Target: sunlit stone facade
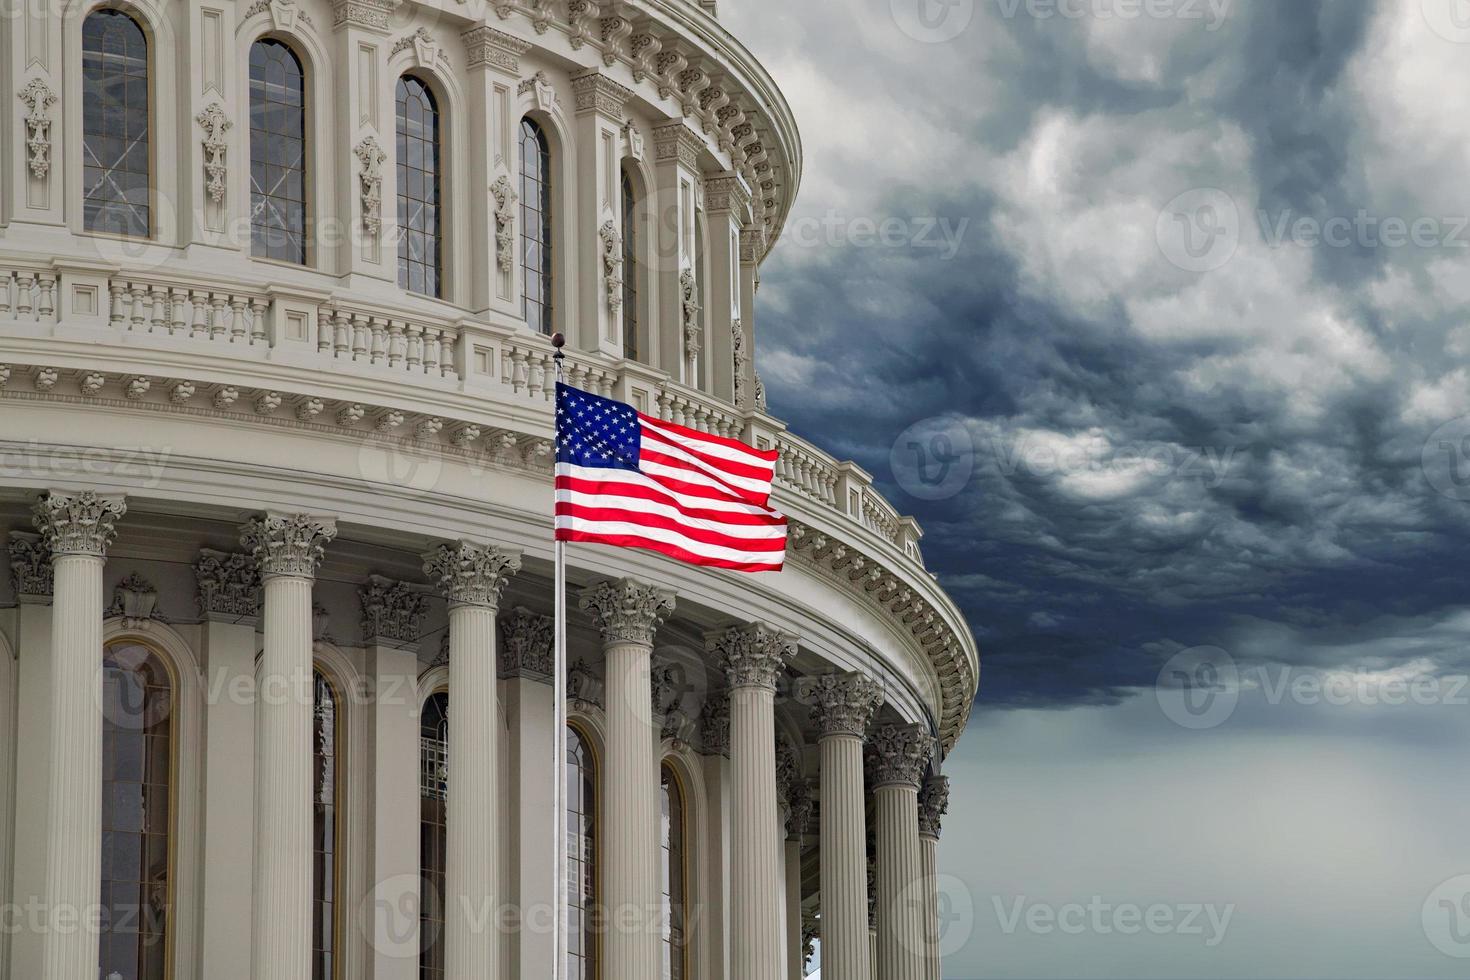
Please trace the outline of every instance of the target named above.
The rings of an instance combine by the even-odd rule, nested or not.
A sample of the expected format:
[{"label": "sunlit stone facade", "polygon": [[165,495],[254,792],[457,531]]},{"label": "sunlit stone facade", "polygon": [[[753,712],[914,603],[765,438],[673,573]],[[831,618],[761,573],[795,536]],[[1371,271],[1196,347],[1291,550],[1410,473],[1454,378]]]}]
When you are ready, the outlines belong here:
[{"label": "sunlit stone facade", "polygon": [[0,33],[0,523],[11,571],[0,586],[0,955],[16,980],[546,978],[552,967],[551,332],[568,337],[567,380],[666,419],[779,450],[776,503],[793,521],[787,570],[759,577],[685,567],[643,552],[570,547],[571,976],[765,980],[799,976],[818,936],[828,977],[936,980],[933,850],[945,798],[941,763],[965,725],[978,681],[978,654],[961,616],[922,564],[919,528],[875,492],[870,475],[790,433],[768,413],[756,365],[759,267],[781,231],[801,176],[799,136],[779,89],[703,1],[142,0],[18,5]]}]

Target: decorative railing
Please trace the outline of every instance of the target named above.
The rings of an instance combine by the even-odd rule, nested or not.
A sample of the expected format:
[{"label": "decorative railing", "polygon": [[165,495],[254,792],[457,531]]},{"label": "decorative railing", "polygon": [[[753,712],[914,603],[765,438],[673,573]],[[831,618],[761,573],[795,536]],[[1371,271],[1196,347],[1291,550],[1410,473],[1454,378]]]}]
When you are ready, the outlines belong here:
[{"label": "decorative railing", "polygon": [[[47,266],[0,262],[0,324],[61,324],[114,330],[145,346],[152,337],[171,350],[188,349],[307,365],[316,360],[336,373],[361,370],[365,376],[414,378],[439,390],[459,390],[467,398],[546,406],[554,399],[555,352],[547,337],[453,317],[444,312],[404,308],[266,284],[231,283],[154,271],[140,274],[114,273],[58,262]],[[568,350],[564,363],[568,382],[603,396],[624,398],[659,418],[710,433],[762,443],[777,449],[776,485],[780,490],[821,506],[894,546],[906,557],[920,562],[918,524],[900,515],[874,488],[870,477],[852,463],[841,462],[758,412],[747,412],[642,365],[627,365]]]}]

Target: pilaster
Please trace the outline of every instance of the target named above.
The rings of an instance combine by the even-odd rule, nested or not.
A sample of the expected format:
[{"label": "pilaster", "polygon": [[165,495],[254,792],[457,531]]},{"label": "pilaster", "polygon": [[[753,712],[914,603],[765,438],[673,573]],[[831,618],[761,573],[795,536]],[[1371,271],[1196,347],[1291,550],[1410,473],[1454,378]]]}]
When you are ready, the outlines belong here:
[{"label": "pilaster", "polygon": [[943,815],[948,811],[949,783],[947,776],[932,776],[924,782],[919,794],[919,828],[922,873],[923,877],[925,980],[942,980],[941,943],[936,875],[937,871],[936,855]]},{"label": "pilaster", "polygon": [[708,346],[706,331],[699,319],[704,287],[696,259],[697,216],[702,178],[700,161],[704,140],[679,118],[653,129],[655,191],[658,218],[654,223],[657,236],[657,262],[654,279],[660,323],[666,325],[659,338],[661,361],[670,374],[689,387],[708,388],[708,357],[703,353]]},{"label": "pilaster", "polygon": [[392,150],[396,142],[394,93],[397,79],[388,78],[389,17],[399,0],[333,0],[334,22],[333,92],[335,97],[334,164],[341,176],[336,182],[335,212],[345,224],[331,264],[343,275],[366,277],[397,285],[396,218],[396,183]]},{"label": "pilaster", "polygon": [[749,210],[751,193],[743,178],[732,171],[707,177],[705,185],[705,201],[707,217],[709,284],[705,294],[710,299],[707,311],[709,375],[714,394],[743,408],[749,407],[736,396],[749,394],[743,385],[750,356],[744,342],[745,299],[741,287],[740,235],[744,216]]},{"label": "pilaster", "polygon": [[577,346],[621,359],[624,352],[622,332],[622,230],[620,176],[620,145],[625,105],[632,92],[594,70],[571,79],[576,103],[577,181],[576,249],[581,279],[578,284],[579,304],[584,319],[578,328]]},{"label": "pilaster", "polygon": [[469,145],[481,151],[470,153],[471,267],[473,271],[469,305],[477,312],[492,309],[515,319],[520,317],[519,167],[516,150],[517,126],[515,95],[520,75],[520,56],[531,48],[531,43],[486,25],[478,25],[461,34],[465,49],[469,117],[468,121]]},{"label": "pilaster", "polygon": [[220,980],[248,980],[251,974],[251,934],[240,926],[237,910],[251,908],[254,843],[256,643],[261,601],[259,565],[251,555],[202,549],[195,568],[200,616],[204,619],[202,661],[206,690],[220,693],[208,699],[204,708],[204,756],[210,763],[203,769],[202,898],[201,973]]}]

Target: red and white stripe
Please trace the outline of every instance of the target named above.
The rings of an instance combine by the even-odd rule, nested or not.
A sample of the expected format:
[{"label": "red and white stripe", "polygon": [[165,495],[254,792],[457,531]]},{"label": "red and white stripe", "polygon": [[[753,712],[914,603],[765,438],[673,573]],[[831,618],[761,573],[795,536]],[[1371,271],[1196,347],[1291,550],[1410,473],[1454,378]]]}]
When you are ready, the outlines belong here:
[{"label": "red and white stripe", "polygon": [[783,567],[788,520],[769,505],[777,452],[758,450],[739,442],[640,415],[640,471],[556,464],[556,539],[648,549],[693,564],[745,571],[775,571]]}]

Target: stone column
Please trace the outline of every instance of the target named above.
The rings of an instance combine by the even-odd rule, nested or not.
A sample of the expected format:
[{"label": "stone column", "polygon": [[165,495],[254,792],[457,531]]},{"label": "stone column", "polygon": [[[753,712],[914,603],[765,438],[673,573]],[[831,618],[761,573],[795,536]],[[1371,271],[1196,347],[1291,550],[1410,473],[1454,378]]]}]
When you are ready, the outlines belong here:
[{"label": "stone column", "polygon": [[725,818],[730,806],[730,702],[726,690],[710,691],[700,716],[701,757],[705,795],[701,828],[704,840],[703,884],[709,905],[695,932],[700,968],[696,974],[702,980],[726,980],[730,975],[728,901],[731,870],[728,861],[730,850],[730,828]]},{"label": "stone column", "polygon": [[357,908],[355,926],[367,935],[372,980],[414,980],[418,977],[420,866],[419,827],[419,699],[416,692],[419,640],[429,601],[423,587],[372,575],[359,591],[366,673],[373,698],[367,708],[367,756],[371,768],[357,770],[366,779],[370,771],[373,789],[368,815],[370,895]]},{"label": "stone column", "polygon": [[804,961],[802,863],[803,847],[813,805],[810,789],[806,781],[799,778],[787,788],[785,862],[785,887],[786,939],[788,959],[788,977],[792,980],[802,980]]},{"label": "stone column", "polygon": [[604,896],[611,922],[604,942],[607,977],[652,977],[656,975],[661,912],[657,886],[658,820],[659,777],[655,756],[659,732],[652,719],[650,661],[655,629],[674,611],[673,593],[629,579],[597,584],[581,593],[579,605],[591,613],[604,641],[607,742],[603,847]]},{"label": "stone column", "polygon": [[115,535],[114,524],[127,510],[122,497],[100,497],[90,490],[73,495],[47,493],[35,504],[34,521],[51,553],[54,582],[49,732],[52,751],[49,787],[44,901],[52,919],[42,944],[42,977],[46,980],[94,980],[98,971],[99,941],[94,914],[100,901],[103,696],[101,661],[103,613],[103,572],[106,550]]},{"label": "stone column", "polygon": [[499,714],[497,698],[496,614],[501,593],[521,564],[520,552],[465,542],[443,545],[424,556],[424,569],[449,601],[449,691],[454,704],[449,716],[449,760],[445,918],[446,980],[497,980],[501,975],[500,936],[496,925],[503,900],[499,878]]},{"label": "stone column", "polygon": [[918,814],[918,791],[927,770],[936,740],[919,724],[886,726],[876,733],[869,747],[874,788],[877,846],[878,975],[887,980],[923,980],[926,966],[924,927],[925,902],[921,893],[925,886],[922,872]]},{"label": "stone column", "polygon": [[926,780],[919,794],[919,830],[924,888],[924,930],[926,965],[924,980],[942,980],[941,941],[938,913],[936,850],[941,831],[941,821],[948,808],[949,782],[946,776],[933,776]]},{"label": "stone column", "polygon": [[222,692],[222,696],[209,698],[205,706],[203,789],[201,974],[213,980],[248,980],[251,974],[251,930],[241,928],[239,910],[250,908],[252,899],[256,708],[250,698],[238,696],[238,692],[253,690],[256,679],[256,636],[260,613],[260,569],[252,555],[202,550],[195,568],[200,615],[203,619],[205,690]]},{"label": "stone column", "polygon": [[333,519],[308,515],[269,514],[242,527],[241,542],[257,562],[263,582],[264,641],[258,669],[259,685],[255,709],[255,847],[252,946],[252,975],[258,980],[308,976],[310,972],[312,880],[312,734],[314,699],[312,587],[325,545],[337,535]]},{"label": "stone column", "polygon": [[812,682],[808,694],[820,736],[820,843],[822,914],[821,922],[823,971],[854,980],[870,980],[868,930],[869,890],[866,871],[866,832],[863,757],[864,732],[884,698],[879,684],[859,672],[821,676]]},{"label": "stone column", "polygon": [[729,630],[710,638],[709,644],[728,676],[730,692],[732,791],[731,824],[731,975],[742,980],[779,980],[788,968],[781,905],[783,885],[780,879],[781,847],[777,813],[774,702],[777,680],[796,649],[796,639],[762,623]]}]

